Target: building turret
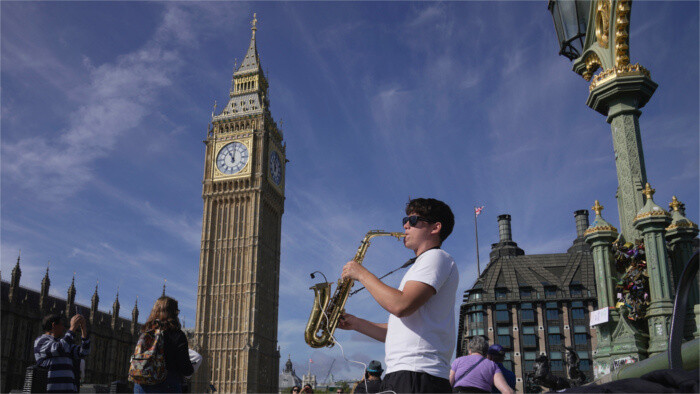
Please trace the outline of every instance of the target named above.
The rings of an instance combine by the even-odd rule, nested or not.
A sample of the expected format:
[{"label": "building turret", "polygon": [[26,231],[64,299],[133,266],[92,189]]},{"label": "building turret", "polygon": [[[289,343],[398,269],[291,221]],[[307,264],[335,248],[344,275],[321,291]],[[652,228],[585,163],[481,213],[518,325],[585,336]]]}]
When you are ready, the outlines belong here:
[{"label": "building turret", "polygon": [[44,277],[41,282],[40,301],[40,308],[43,314],[48,306],[48,299],[50,283],[49,274],[49,269],[50,261],[47,267],[46,272]]},{"label": "building turret", "polygon": [[165,297],[166,295],[166,285],[167,279],[164,279],[163,287],[162,292],[162,293],[161,297]]},{"label": "building turret", "polygon": [[15,266],[12,271],[11,275],[10,288],[8,297],[11,304],[16,298],[17,291],[19,290],[20,279],[21,275],[20,262],[21,249],[18,254],[17,261]]},{"label": "building turret", "polygon": [[138,295],[135,302],[134,307],[132,310],[132,317],[131,328],[132,334],[136,334],[137,333],[138,319],[139,314],[138,305]]},{"label": "building turret", "polygon": [[112,306],[111,326],[113,330],[116,329],[116,325],[118,320],[120,306],[118,298],[119,294],[118,289],[117,292],[115,300]]},{"label": "building turret", "polygon": [[[686,218],[683,213],[684,209],[684,204],[677,200],[677,196],[673,196],[670,205],[672,222],[666,229],[666,233],[665,237],[668,243],[672,269],[673,288],[677,289],[681,275],[691,257],[695,250],[694,243],[699,232],[698,225]],[[688,316],[686,320],[685,338],[690,339],[700,337],[700,293],[698,290],[697,274],[691,284],[687,299],[688,311]]]},{"label": "building turret", "polygon": [[670,321],[673,314],[673,291],[668,253],[666,245],[665,235],[666,229],[672,222],[671,215],[655,203],[652,197],[655,191],[647,182],[643,194],[647,197],[644,206],[634,218],[632,223],[636,231],[643,236],[645,251],[645,257],[649,279],[649,295],[650,303],[646,315],[650,338],[648,350],[649,356],[658,354],[668,349],[668,339],[670,331]]},{"label": "building turret", "polygon": [[94,326],[97,322],[95,321],[97,314],[99,301],[98,290],[99,281],[96,285],[94,293],[91,299],[90,321],[91,325],[93,325]]},{"label": "building turret", "polygon": [[75,277],[75,273],[74,273],[71,284],[68,289],[67,294],[66,305],[66,309],[65,314],[66,318],[70,318],[72,315],[74,311],[74,302],[76,293],[75,284],[74,286]]}]

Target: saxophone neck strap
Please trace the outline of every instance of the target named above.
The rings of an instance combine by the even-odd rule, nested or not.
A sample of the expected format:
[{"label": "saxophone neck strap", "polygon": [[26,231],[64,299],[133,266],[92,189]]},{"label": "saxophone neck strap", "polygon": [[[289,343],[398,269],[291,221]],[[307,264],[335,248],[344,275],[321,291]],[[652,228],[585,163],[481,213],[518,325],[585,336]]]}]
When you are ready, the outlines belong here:
[{"label": "saxophone neck strap", "polygon": [[[417,256],[412,258],[411,258],[404,263],[404,264],[397,268],[389,272],[378,278],[380,280],[392,274],[401,269],[406,268],[412,265],[413,265],[420,255]],[[351,296],[359,292],[364,289],[366,287],[362,287],[350,293],[349,296]],[[421,253],[421,255],[429,250],[435,249],[439,249],[440,247],[439,246],[435,246]]]}]

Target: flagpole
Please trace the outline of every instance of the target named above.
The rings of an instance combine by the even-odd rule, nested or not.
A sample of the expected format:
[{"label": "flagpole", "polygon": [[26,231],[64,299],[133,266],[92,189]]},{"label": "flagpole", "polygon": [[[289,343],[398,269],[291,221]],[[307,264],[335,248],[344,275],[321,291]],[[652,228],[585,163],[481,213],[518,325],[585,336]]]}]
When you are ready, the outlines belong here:
[{"label": "flagpole", "polygon": [[474,216],[475,230],[476,244],[477,264],[478,276],[480,276],[480,269],[479,252],[478,239],[478,235],[477,216],[476,207],[474,207]]}]

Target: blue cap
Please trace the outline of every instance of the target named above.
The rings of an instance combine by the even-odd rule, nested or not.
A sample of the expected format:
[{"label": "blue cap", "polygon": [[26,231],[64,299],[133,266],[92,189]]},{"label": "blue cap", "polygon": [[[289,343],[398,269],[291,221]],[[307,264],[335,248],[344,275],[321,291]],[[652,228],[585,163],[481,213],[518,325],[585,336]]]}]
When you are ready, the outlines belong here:
[{"label": "blue cap", "polygon": [[502,346],[498,344],[494,344],[489,347],[487,354],[498,355],[504,355],[505,353]]},{"label": "blue cap", "polygon": [[376,360],[372,360],[369,364],[366,370],[368,372],[376,373],[380,373],[384,371],[383,370],[380,362]]}]

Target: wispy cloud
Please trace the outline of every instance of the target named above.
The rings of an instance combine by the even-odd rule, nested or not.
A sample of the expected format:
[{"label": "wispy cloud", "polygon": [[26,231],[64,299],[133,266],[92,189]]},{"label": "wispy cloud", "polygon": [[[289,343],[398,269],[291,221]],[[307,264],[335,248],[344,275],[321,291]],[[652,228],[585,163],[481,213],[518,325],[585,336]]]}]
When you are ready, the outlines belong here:
[{"label": "wispy cloud", "polygon": [[[182,12],[176,7],[168,7],[154,37],[134,52],[119,56],[114,63],[107,63],[94,67],[87,62],[88,83],[82,88],[85,99],[76,111],[71,114],[67,129],[59,131],[58,136],[48,135],[32,137],[3,143],[3,172],[20,187],[34,192],[37,198],[51,200],[62,200],[80,191],[85,184],[94,178],[93,168],[95,161],[108,155],[118,140],[143,122],[152,111],[152,105],[159,94],[172,84],[172,75],[180,65],[179,46],[192,43],[187,14]],[[44,73],[54,70],[37,70]]]}]

